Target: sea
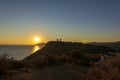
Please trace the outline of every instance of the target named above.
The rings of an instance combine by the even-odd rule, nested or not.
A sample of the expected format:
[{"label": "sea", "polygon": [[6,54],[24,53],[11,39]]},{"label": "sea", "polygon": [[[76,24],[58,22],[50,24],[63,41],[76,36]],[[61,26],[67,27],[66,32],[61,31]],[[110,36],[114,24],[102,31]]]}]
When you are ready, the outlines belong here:
[{"label": "sea", "polygon": [[41,49],[42,47],[43,46],[35,45],[0,45],[0,56],[4,55],[2,54],[8,54],[6,55],[10,58],[12,58],[16,60],[21,60],[30,55],[35,53],[37,51]]}]

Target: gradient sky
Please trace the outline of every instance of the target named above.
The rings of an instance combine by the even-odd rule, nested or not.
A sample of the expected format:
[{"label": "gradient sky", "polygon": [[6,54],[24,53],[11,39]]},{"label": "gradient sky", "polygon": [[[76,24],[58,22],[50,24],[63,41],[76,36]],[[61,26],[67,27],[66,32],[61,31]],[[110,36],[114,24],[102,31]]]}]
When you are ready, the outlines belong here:
[{"label": "gradient sky", "polygon": [[56,38],[61,38],[66,41],[75,41],[79,42],[83,41],[90,42],[97,42],[97,41],[101,42],[105,41],[106,42],[115,41],[119,41],[120,39],[120,0],[0,0],[0,44],[34,44],[33,39],[36,35],[37,36],[41,37],[42,41],[46,42],[50,40],[56,40]]}]

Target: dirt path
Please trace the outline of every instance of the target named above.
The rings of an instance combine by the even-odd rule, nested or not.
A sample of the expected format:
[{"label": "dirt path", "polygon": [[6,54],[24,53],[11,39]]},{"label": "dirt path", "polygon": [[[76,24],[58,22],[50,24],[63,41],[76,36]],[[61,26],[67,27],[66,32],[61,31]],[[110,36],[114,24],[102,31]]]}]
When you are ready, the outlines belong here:
[{"label": "dirt path", "polygon": [[77,80],[76,77],[77,76],[75,76],[70,72],[69,68],[65,65],[61,65],[59,66],[58,66],[50,68],[50,71],[54,77],[54,80]]},{"label": "dirt path", "polygon": [[[19,75],[12,79],[17,80],[22,80],[20,79],[25,80],[82,80],[80,78],[81,72],[79,71],[74,70],[76,69],[69,67],[71,66],[63,65],[57,65],[59,66],[55,66],[47,67],[37,70],[32,71],[32,72]],[[77,75],[76,73],[77,71]]]},{"label": "dirt path", "polygon": [[66,65],[60,65],[58,66],[47,67],[34,73],[33,77],[37,79],[34,80],[80,80],[80,76],[78,75],[81,75],[81,71],[79,74],[78,71],[76,75],[74,71],[76,70],[72,70],[72,68]]}]

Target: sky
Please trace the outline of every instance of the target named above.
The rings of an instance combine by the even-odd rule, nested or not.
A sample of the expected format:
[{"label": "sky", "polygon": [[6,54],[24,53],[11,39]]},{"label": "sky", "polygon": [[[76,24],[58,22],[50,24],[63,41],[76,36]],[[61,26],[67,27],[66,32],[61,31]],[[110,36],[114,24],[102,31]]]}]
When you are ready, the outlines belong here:
[{"label": "sky", "polygon": [[60,38],[64,41],[83,42],[107,42],[120,41],[120,35],[119,37],[120,31],[120,0],[0,0],[0,44],[34,44],[33,38],[37,36],[41,38],[41,42],[46,42],[54,40],[56,40],[56,38]]}]

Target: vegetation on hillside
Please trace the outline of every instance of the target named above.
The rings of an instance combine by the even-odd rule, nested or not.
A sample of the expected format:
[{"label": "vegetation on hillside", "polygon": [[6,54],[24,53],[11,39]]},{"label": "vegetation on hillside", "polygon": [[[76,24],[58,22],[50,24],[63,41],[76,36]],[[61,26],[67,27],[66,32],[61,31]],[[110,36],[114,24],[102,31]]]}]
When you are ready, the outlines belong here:
[{"label": "vegetation on hillside", "polygon": [[113,52],[116,51],[112,49],[107,47],[101,46],[97,46],[88,44],[68,42],[60,42],[50,41],[52,42],[48,42],[45,47],[44,47],[40,50],[33,54],[25,58],[24,60],[32,63],[38,63],[36,64],[40,63],[40,64],[44,62],[44,64],[52,64],[67,63],[80,65],[89,66],[89,63],[93,61],[97,61],[99,58],[101,53],[106,54],[109,52]]},{"label": "vegetation on hillside", "polygon": [[108,59],[104,62],[102,66],[100,66],[99,62],[93,63],[95,64],[91,66],[86,73],[86,78],[89,80],[120,80],[120,55],[118,55],[113,57],[112,57]]},{"label": "vegetation on hillside", "polygon": [[7,54],[4,54],[0,56],[0,78],[8,75],[8,76],[12,74],[14,70],[17,70],[23,68],[29,68],[30,66],[30,64],[26,62],[21,60],[21,61],[14,60],[13,58],[9,58]]},{"label": "vegetation on hillside", "polygon": [[[101,53],[106,54],[109,52],[113,52],[116,51],[112,49],[107,47],[102,46],[98,46],[87,44],[80,43],[64,42],[59,42],[51,41],[53,42],[48,42],[42,49],[27,57],[24,60],[18,61],[15,60],[10,58],[5,54],[1,56],[0,57],[0,78],[4,79],[2,78],[8,76],[12,76],[12,74],[16,74],[15,71],[18,71],[29,72],[29,69],[40,69],[43,67],[48,66],[52,66],[62,64],[66,64],[75,65],[79,67],[84,67],[88,68],[86,71],[86,73],[81,74],[83,79],[94,80],[115,80],[120,79],[120,73],[119,75],[120,67],[119,63],[120,61],[120,57],[118,56],[111,57],[105,60],[104,65],[100,66],[98,60],[100,57],[100,55]],[[109,73],[111,74],[108,74]]]}]

